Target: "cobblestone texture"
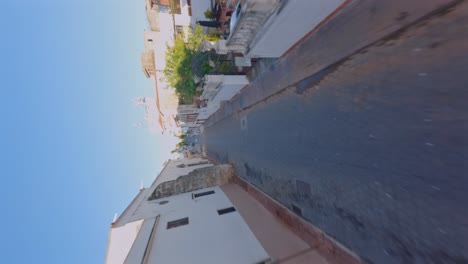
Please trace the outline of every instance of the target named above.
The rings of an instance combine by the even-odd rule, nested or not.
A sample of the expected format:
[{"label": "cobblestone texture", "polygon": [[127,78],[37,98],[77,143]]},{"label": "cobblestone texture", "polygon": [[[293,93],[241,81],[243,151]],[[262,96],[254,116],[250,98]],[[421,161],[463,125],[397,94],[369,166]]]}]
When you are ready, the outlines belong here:
[{"label": "cobblestone texture", "polygon": [[[207,147],[207,154],[223,162],[233,162],[238,174],[290,209],[293,204],[299,208],[303,217],[358,254],[368,263],[468,263],[468,163],[468,76],[466,72],[468,64],[468,5],[464,2],[455,7],[439,13],[342,61],[323,76],[299,89],[294,85],[278,94],[238,113],[242,100],[238,99],[221,110],[217,119],[205,128],[203,140]],[[247,129],[241,129],[241,120],[247,120]],[[299,70],[292,60],[291,70]],[[284,78],[290,78],[288,69]],[[315,55],[303,55],[310,58]]]}]

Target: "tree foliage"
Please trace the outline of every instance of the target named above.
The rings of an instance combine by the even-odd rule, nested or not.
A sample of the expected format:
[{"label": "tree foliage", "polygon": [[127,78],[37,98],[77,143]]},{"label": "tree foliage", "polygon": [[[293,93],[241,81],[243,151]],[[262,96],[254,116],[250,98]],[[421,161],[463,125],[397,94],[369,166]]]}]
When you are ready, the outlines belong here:
[{"label": "tree foliage", "polygon": [[204,38],[202,28],[198,26],[196,29],[189,32],[187,37],[183,36],[175,38],[173,46],[166,46],[166,66],[163,72],[165,81],[174,88],[179,97],[183,97],[192,98],[195,92],[197,85],[192,70],[192,60],[194,55],[201,50]]},{"label": "tree foliage", "polygon": [[211,20],[215,18],[213,13],[211,9],[210,8],[208,9],[204,12],[204,14],[206,18]]}]

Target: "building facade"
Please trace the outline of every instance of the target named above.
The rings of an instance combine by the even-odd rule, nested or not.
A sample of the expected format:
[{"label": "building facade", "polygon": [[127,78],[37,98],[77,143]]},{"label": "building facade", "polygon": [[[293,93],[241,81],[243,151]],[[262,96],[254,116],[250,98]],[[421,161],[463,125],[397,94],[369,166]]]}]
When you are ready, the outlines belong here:
[{"label": "building facade", "polygon": [[249,83],[245,75],[206,75],[202,94],[199,98],[206,101],[206,107],[200,108],[199,114],[197,118],[198,123],[203,123],[203,121],[207,119],[220,108],[223,101],[227,101],[234,97],[243,88]]},{"label": "building facade", "polygon": [[105,264],[133,263],[156,264],[202,263],[209,264],[227,263],[238,264],[266,263],[293,264],[360,263],[340,247],[332,246],[328,237],[306,223],[244,181],[235,176],[233,167],[229,165],[214,165],[203,159],[178,159],[167,162],[159,175],[149,188],[142,188],[126,209],[111,225]]},{"label": "building facade", "polygon": [[[232,203],[219,186],[211,186],[211,181],[220,184],[227,183],[226,179],[218,182],[213,181],[214,177],[222,178],[219,171],[213,170],[212,165],[208,161],[200,159],[181,159],[167,162],[162,171],[150,188],[142,189],[118,219],[112,223],[106,259],[106,263],[112,264],[127,263],[230,263],[234,264],[245,263],[262,263],[271,259]],[[174,186],[189,185],[188,189],[171,191],[169,187],[173,181],[179,181]],[[200,173],[191,175],[196,169],[206,169],[206,176]],[[221,169],[221,174],[227,172]]]}]

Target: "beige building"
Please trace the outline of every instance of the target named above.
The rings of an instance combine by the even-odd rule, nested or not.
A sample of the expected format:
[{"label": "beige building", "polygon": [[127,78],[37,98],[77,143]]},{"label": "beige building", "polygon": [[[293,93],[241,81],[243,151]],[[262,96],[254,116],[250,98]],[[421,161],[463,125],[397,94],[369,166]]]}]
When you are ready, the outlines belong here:
[{"label": "beige building", "polygon": [[148,51],[146,51],[141,54],[141,62],[142,70],[144,74],[147,78],[150,78],[151,76],[155,76],[155,68],[154,51],[150,50]]},{"label": "beige building", "polygon": [[199,0],[195,1],[185,0],[144,0],[148,22],[150,29],[144,32],[144,51],[141,55],[141,63],[142,71],[147,78],[153,78],[157,108],[161,115],[164,131],[168,131],[172,133],[177,133],[178,128],[176,120],[177,115],[178,99],[174,91],[163,79],[162,73],[166,65],[166,61],[165,54],[167,45],[172,45],[175,35],[187,32],[189,28],[194,26],[198,20],[205,20],[204,13],[211,5],[211,0]]}]

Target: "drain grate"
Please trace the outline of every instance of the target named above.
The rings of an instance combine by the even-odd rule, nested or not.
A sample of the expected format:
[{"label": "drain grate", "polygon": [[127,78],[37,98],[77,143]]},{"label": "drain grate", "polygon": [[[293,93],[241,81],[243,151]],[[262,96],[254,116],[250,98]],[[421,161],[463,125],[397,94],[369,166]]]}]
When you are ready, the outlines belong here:
[{"label": "drain grate", "polygon": [[246,117],[242,117],[240,120],[241,130],[246,130],[247,128],[247,117],[245,116]]},{"label": "drain grate", "polygon": [[292,208],[292,211],[297,215],[302,217],[302,212],[301,208],[300,208],[294,204],[291,204]]}]

